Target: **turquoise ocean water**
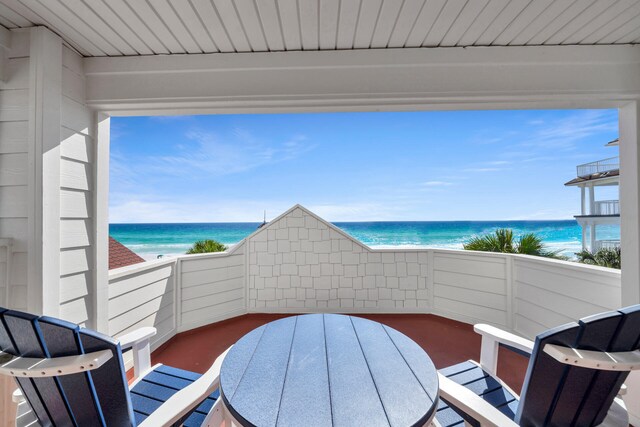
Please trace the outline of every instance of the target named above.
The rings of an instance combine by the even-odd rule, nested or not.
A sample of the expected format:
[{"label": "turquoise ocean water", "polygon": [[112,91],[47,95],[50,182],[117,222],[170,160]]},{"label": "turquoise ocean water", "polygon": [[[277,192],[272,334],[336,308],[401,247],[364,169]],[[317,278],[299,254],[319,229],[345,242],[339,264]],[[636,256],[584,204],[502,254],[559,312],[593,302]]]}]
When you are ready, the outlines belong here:
[{"label": "turquoise ocean water", "polygon": [[[570,256],[580,250],[581,229],[575,220],[561,220],[559,221],[439,221],[417,222],[337,222],[335,225],[364,243],[375,248],[441,248],[462,249],[462,245],[474,236],[485,234],[499,228],[512,228],[517,235],[529,232],[536,232],[550,249],[562,250],[565,255]],[[233,245],[256,230],[259,223],[185,223],[183,224],[110,224],[110,235],[147,260],[154,259],[161,255],[170,256],[184,253],[196,240],[207,239],[214,239],[228,245]],[[598,233],[597,239],[619,239],[619,227],[609,226]]]}]

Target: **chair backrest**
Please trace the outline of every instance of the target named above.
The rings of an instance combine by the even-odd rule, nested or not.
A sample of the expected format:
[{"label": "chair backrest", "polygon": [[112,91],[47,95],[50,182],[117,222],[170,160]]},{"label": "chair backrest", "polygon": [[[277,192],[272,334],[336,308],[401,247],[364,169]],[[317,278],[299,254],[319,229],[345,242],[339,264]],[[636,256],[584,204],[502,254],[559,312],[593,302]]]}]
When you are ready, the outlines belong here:
[{"label": "chair backrest", "polygon": [[640,304],[619,310],[583,318],[577,323],[570,323],[545,332],[537,336],[525,379],[521,398],[515,420],[522,426],[591,426],[600,424],[604,419],[617,393],[628,375],[628,372],[606,371],[566,365],[557,361],[543,351],[544,345],[553,344],[584,350],[615,352],[633,351],[640,348]]},{"label": "chair backrest", "polygon": [[8,310],[0,307],[0,350],[15,356],[38,358],[51,358],[84,354],[102,350],[111,350],[114,356],[102,366],[89,372],[42,378],[15,378],[42,426],[82,426],[86,425],[119,426],[135,425],[130,397],[119,343],[112,338],[65,321],[48,317],[40,317],[21,312]]}]

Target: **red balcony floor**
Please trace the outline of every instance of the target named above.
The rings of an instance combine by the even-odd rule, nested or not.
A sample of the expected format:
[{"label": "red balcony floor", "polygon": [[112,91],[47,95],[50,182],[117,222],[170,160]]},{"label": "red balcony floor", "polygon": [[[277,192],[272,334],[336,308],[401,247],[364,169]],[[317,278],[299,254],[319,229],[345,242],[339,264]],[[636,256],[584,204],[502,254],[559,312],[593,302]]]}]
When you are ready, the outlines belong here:
[{"label": "red balcony floor", "polygon": [[[288,315],[264,314],[248,314],[206,326],[179,334],[152,353],[152,362],[165,364],[201,373],[205,372],[222,352],[248,332],[259,326]],[[474,333],[471,325],[434,315],[412,314],[365,314],[360,316],[386,324],[400,331],[414,340],[429,354],[437,368],[441,368],[471,359],[479,361],[480,349],[480,336]],[[527,364],[526,358],[501,348],[499,359],[498,375],[519,394],[523,381]]]}]

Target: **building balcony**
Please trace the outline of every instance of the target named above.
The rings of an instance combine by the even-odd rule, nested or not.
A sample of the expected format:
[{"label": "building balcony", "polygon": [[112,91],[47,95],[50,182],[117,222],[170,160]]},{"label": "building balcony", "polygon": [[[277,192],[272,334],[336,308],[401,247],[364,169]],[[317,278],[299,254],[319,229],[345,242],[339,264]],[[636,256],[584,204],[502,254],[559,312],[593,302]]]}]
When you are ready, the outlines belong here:
[{"label": "building balcony", "polygon": [[603,249],[615,249],[620,248],[620,240],[608,239],[606,240],[596,240],[595,243],[594,247],[594,251],[597,251]]},{"label": "building balcony", "polygon": [[604,200],[602,201],[598,201],[594,202],[594,210],[593,215],[598,216],[603,216],[620,215],[619,200]]},{"label": "building balcony", "polygon": [[577,173],[577,177],[582,178],[589,177],[593,175],[601,174],[612,171],[619,170],[619,157],[618,156],[579,165],[576,167]]},{"label": "building balcony", "polygon": [[[590,315],[619,307],[621,299],[620,271],[564,261],[522,255],[439,249],[408,249],[378,250],[370,248],[300,206],[296,206],[226,252],[183,256],[147,262],[109,271],[108,333],[118,336],[142,326],[154,326],[159,330],[153,346],[155,361],[201,372],[225,349],[250,330],[275,318],[295,313],[328,312],[361,315],[387,324],[405,333],[426,349],[438,368],[479,356],[480,341],[470,326],[476,323],[488,323],[529,338],[547,329]],[[515,390],[520,390],[526,361],[516,356],[502,358],[501,373]]]}]

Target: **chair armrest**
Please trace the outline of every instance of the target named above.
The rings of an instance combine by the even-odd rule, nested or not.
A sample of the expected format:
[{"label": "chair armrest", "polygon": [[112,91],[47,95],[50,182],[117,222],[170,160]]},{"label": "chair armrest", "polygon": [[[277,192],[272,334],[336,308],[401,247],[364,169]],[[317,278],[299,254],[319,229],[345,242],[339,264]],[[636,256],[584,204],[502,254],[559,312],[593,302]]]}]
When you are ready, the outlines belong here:
[{"label": "chair armrest", "polygon": [[568,365],[600,370],[613,371],[627,371],[640,370],[640,350],[625,352],[605,352],[599,351],[583,350],[551,344],[545,344],[543,351],[559,362]]},{"label": "chair armrest", "polygon": [[220,369],[226,355],[232,347],[230,347],[217,358],[209,370],[198,379],[188,386],[176,393],[166,401],[139,425],[139,427],[147,427],[170,426],[179,420],[213,392],[219,385]]},{"label": "chair armrest", "polygon": [[99,368],[105,363],[113,357],[112,350],[100,350],[98,351],[85,354],[47,358],[34,358],[15,356],[0,351],[0,358],[3,362],[0,366],[0,375],[7,376],[25,378],[33,378],[54,377],[89,371]]},{"label": "chair armrest", "polygon": [[517,427],[517,424],[486,401],[465,387],[438,373],[439,387],[439,393],[442,398],[454,406],[479,422],[482,427],[488,426],[503,427]]},{"label": "chair armrest", "polygon": [[532,353],[534,344],[532,341],[492,326],[484,324],[475,324],[474,331],[482,336],[480,364],[484,370],[495,376],[497,370],[498,354],[499,345],[502,344],[530,355]]},{"label": "chair armrest", "polygon": [[150,349],[150,341],[151,337],[155,336],[157,332],[156,328],[152,327],[142,327],[124,335],[118,338],[122,349],[124,351],[132,349],[133,353],[134,371],[134,378],[138,378],[145,373],[151,368]]}]

